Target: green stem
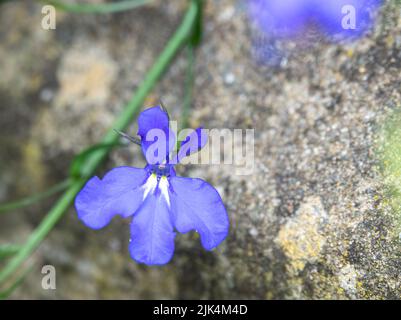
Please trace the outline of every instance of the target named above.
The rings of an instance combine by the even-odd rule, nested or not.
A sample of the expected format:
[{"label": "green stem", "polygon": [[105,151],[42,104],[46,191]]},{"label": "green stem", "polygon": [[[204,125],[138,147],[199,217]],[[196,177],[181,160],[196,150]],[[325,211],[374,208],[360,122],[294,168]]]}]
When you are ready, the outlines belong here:
[{"label": "green stem", "polygon": [[54,226],[59,219],[72,202],[76,195],[84,184],[84,181],[80,181],[72,184],[69,188],[58,201],[54,207],[50,211],[30,236],[25,244],[21,248],[18,252],[9,262],[0,273],[0,284],[19,267],[30,255],[38,246],[48,233]]},{"label": "green stem", "polygon": [[[113,130],[113,128],[122,131],[126,128],[137,114],[145,99],[156,83],[163,74],[179,50],[185,43],[191,34],[192,28],[199,9],[199,0],[192,0],[181,24],[167,44],[157,60],[148,73],[131,100],[126,106],[111,128],[107,133],[102,141],[103,144],[115,143],[119,137]],[[19,251],[0,272],[0,283],[4,282],[32,253],[40,244],[71,204],[77,194],[86,182],[85,178],[74,181],[52,208]],[[93,174],[96,169],[108,153],[111,148],[96,150],[86,161],[83,167],[86,176]]]},{"label": "green stem", "polygon": [[66,189],[70,184],[70,180],[68,179],[67,179],[55,185],[47,190],[43,192],[32,195],[16,201],[4,204],[0,204],[0,213],[2,213],[13,210],[25,207],[33,204],[51,196]]},{"label": "green stem", "polygon": [[148,3],[152,0],[124,0],[117,2],[104,3],[96,4],[73,4],[58,0],[38,0],[41,2],[46,3],[53,6],[58,9],[69,12],[76,13],[84,13],[103,14],[112,13],[134,9]]},{"label": "green stem", "polygon": [[185,91],[183,106],[182,111],[180,130],[181,129],[187,128],[189,124],[189,116],[191,107],[193,100],[194,76],[195,51],[195,47],[193,45],[189,44],[187,48],[187,68],[186,72]]},{"label": "green stem", "polygon": [[3,300],[8,298],[14,291],[23,281],[28,274],[33,270],[33,266],[28,266],[30,267],[27,267],[7,289],[1,292],[0,293],[0,300]]}]

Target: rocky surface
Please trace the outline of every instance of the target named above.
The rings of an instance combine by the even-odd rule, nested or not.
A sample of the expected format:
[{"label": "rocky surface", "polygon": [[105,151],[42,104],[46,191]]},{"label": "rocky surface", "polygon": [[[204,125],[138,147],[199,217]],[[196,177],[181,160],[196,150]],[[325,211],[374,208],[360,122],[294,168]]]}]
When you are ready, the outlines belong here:
[{"label": "rocky surface", "polygon": [[[204,252],[195,234],[179,235],[176,239],[176,253],[170,264],[162,267],[149,267],[134,263],[128,255],[129,221],[115,218],[105,230],[93,231],[81,225],[72,207],[32,258],[36,266],[22,286],[14,293],[13,298],[148,298],[371,299],[401,298],[400,214],[398,196],[400,166],[394,163],[398,157],[396,130],[384,130],[388,116],[401,107],[401,33],[400,6],[389,0],[382,11],[374,31],[360,41],[346,44],[326,43],[322,40],[307,46],[292,42],[278,65],[259,65],[252,57],[252,32],[245,15],[243,2],[223,1],[208,1],[205,10],[205,31],[203,44],[197,52],[195,94],[190,122],[192,126],[203,124],[208,128],[255,129],[254,170],[252,175],[236,175],[234,165],[181,166],[178,173],[205,179],[217,187],[226,204],[231,222],[230,235],[216,251]],[[99,139],[128,100],[177,25],[185,8],[185,1],[162,1],[128,12],[105,16],[57,14],[57,30],[43,30],[40,25],[40,5],[30,1],[3,4],[0,14],[0,200],[14,199],[52,185],[66,176],[69,162],[75,153]],[[0,217],[0,243],[24,241],[54,201],[54,199]],[[161,96],[174,118],[179,117],[183,99],[185,78],[185,55],[181,54],[146,101],[146,106],[154,105]],[[115,165],[144,165],[140,150],[132,147],[114,151],[99,175]],[[45,264],[55,265],[57,272],[57,290],[47,291],[41,289],[41,267]],[[400,118],[395,117],[395,129]]]}]

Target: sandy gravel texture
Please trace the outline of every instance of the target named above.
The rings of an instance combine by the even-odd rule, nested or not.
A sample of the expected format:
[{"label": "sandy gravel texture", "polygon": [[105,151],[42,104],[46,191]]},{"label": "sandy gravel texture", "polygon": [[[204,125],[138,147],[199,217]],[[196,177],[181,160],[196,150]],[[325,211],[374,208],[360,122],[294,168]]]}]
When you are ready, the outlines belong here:
[{"label": "sandy gravel texture", "polygon": [[[169,265],[161,267],[149,267],[133,263],[128,254],[129,220],[115,219],[105,230],[93,231],[81,225],[72,207],[33,257],[36,266],[23,285],[14,294],[13,298],[114,298],[129,299],[163,298],[354,299],[384,299],[401,297],[400,211],[391,195],[381,170],[380,135],[388,115],[401,106],[401,33],[400,6],[388,0],[374,30],[364,39],[349,44],[332,44],[322,40],[306,45],[295,42],[286,45],[286,55],[275,66],[254,62],[252,51],[253,33],[246,16],[243,2],[222,0],[207,2],[205,9],[205,30],[203,43],[196,53],[196,78],[190,124],[194,127],[201,124],[208,128],[254,129],[254,169],[251,175],[236,175],[234,165],[215,165],[183,166],[178,169],[179,174],[203,178],[217,188],[225,202],[231,222],[230,235],[216,251],[204,252],[196,234],[177,235],[175,256]],[[58,14],[56,31],[47,31],[40,28],[40,6],[33,1],[2,4],[0,18],[0,200],[14,199],[52,185],[66,176],[69,162],[75,153],[100,139],[132,94],[178,24],[186,6],[186,1],[161,1],[129,12],[103,16]],[[161,96],[174,118],[178,118],[183,103],[186,59],[181,53],[146,102],[146,106],[155,105]],[[22,242],[38,223],[55,198],[28,208],[0,216],[0,242]],[[140,150],[134,146],[114,151],[107,162],[98,172],[101,177],[106,170],[118,165],[144,166]],[[41,267],[45,264],[55,265],[57,272],[57,290],[47,291],[41,289]]]}]

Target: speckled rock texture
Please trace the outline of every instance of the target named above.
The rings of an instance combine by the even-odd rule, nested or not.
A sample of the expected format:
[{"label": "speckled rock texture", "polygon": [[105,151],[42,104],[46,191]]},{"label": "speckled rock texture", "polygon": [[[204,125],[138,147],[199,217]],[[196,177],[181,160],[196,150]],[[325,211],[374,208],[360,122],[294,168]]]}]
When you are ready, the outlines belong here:
[{"label": "speckled rock texture", "polygon": [[[168,265],[161,267],[138,265],[130,259],[128,251],[129,221],[117,218],[105,229],[98,231],[89,230],[80,223],[73,208],[69,210],[32,258],[35,268],[11,298],[146,299],[158,298],[213,299],[401,299],[401,271],[400,208],[393,192],[388,192],[392,171],[382,170],[381,147],[385,144],[381,132],[389,115],[401,107],[401,6],[390,0],[382,7],[375,29],[360,41],[344,44],[329,43],[321,39],[306,46],[296,41],[286,47],[286,56],[275,65],[255,63],[252,46],[253,31],[248,22],[243,2],[223,0],[206,2],[204,40],[196,55],[196,77],[190,126],[202,124],[207,128],[255,129],[254,174],[243,176],[234,174],[233,165],[180,166],[179,174],[202,178],[215,185],[225,202],[231,222],[230,235],[216,251],[204,252],[195,233],[177,236],[175,257]],[[57,13],[57,30],[42,30],[41,25],[41,5],[33,1],[4,3],[0,8],[0,201],[18,198],[46,188],[67,177],[69,163],[76,152],[99,140],[132,94],[178,24],[186,6],[186,1],[159,1],[132,11],[110,15],[78,15]],[[0,243],[22,243],[57,198],[53,198],[25,209],[0,215]],[[161,97],[170,110],[172,118],[179,118],[184,96],[186,57],[181,53],[144,104],[152,107]],[[113,151],[105,165],[97,171],[99,175],[117,165],[144,166],[140,150],[132,146]],[[57,271],[57,289],[46,291],[41,288],[41,267],[46,264],[54,265]]]}]

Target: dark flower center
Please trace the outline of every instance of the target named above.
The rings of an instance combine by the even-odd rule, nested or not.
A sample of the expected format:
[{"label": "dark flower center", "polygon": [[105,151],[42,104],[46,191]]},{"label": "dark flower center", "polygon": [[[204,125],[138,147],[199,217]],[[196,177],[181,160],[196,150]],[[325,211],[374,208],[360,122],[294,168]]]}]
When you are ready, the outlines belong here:
[{"label": "dark flower center", "polygon": [[172,165],[167,164],[164,164],[160,165],[150,165],[150,171],[154,174],[156,174],[158,178],[165,176],[168,178],[173,174],[173,169]]}]

